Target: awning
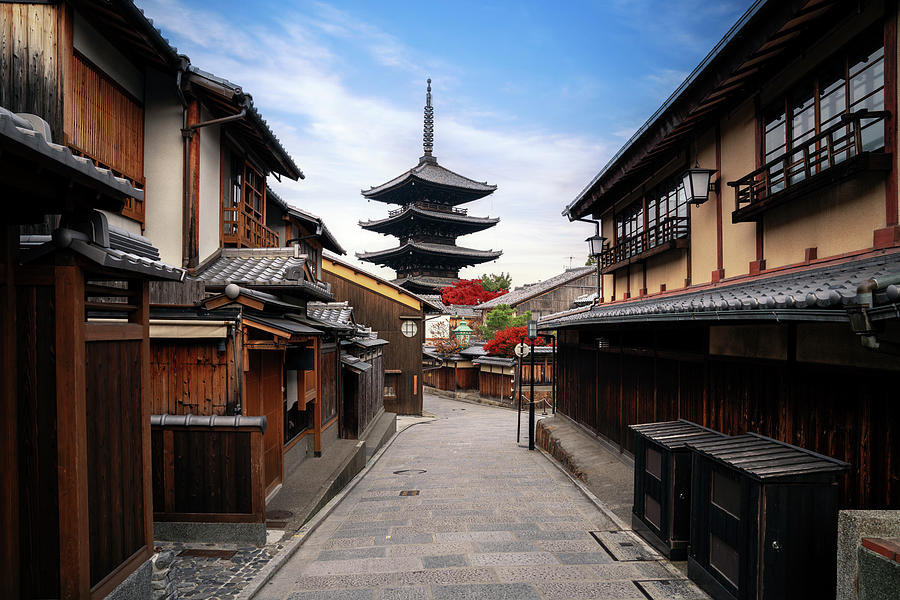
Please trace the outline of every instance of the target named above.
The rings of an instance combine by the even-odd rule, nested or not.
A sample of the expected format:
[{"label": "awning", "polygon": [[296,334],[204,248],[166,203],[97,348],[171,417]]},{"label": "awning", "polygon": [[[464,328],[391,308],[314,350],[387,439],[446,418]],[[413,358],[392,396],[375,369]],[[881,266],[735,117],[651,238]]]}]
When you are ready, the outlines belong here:
[{"label": "awning", "polygon": [[228,325],[233,321],[217,320],[174,320],[150,319],[150,339],[222,339],[228,337]]},{"label": "awning", "polygon": [[272,332],[281,337],[289,338],[295,335],[323,335],[323,331],[298,322],[291,319],[276,317],[263,317],[256,315],[249,315],[245,314],[243,321],[248,326]]}]

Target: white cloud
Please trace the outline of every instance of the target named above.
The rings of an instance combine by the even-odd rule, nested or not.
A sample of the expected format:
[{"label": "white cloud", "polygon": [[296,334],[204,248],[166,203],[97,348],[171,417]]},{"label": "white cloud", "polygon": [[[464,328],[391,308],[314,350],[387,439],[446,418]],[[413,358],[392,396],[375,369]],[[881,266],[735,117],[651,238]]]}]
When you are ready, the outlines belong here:
[{"label": "white cloud", "polygon": [[[420,67],[409,58],[423,53],[404,46],[398,39],[325,4],[317,5],[313,15],[286,12],[271,28],[229,22],[217,13],[192,9],[174,0],[149,0],[144,9],[182,51],[189,55],[194,65],[231,80],[253,95],[255,104],[305,174],[306,180],[271,184],[290,203],[320,215],[350,255],[396,245],[396,239],[360,230],[357,221],[384,217],[389,207],[380,203],[366,203],[359,190],[385,182],[415,165],[421,151],[421,130],[424,83]],[[582,265],[585,257],[584,238],[591,233],[589,225],[570,224],[559,213],[606,162],[612,148],[584,137],[556,134],[537,125],[529,128],[498,119],[491,128],[476,127],[471,107],[456,109],[454,86],[441,86],[442,78],[465,80],[461,68],[427,56],[421,59],[434,68],[436,115],[435,152],[442,165],[466,176],[499,185],[497,193],[469,205],[470,214],[499,216],[502,222],[493,229],[461,238],[457,243],[467,247],[503,249],[504,254],[497,262],[464,269],[460,276],[473,277],[485,272],[509,271],[516,285],[548,278],[570,264]],[[387,89],[365,94],[347,80],[344,52],[350,46],[371,60],[362,67],[382,69],[386,80],[405,82],[402,90]],[[480,113],[501,112],[499,107],[484,106]],[[393,271],[382,269],[380,274],[393,278]],[[364,263],[364,269],[379,271],[374,265]],[[404,98],[399,104],[392,97]]]}]

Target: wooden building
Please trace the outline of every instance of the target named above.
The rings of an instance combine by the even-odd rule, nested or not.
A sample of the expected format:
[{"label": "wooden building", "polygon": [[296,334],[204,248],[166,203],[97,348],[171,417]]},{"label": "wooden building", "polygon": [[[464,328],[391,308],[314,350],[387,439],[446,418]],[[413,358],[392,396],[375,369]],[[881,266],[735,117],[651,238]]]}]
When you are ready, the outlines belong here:
[{"label": "wooden building", "polygon": [[482,321],[491,310],[501,305],[509,305],[519,316],[530,310],[533,319],[568,310],[580,296],[597,292],[597,270],[593,265],[568,269],[560,274],[542,281],[522,286],[489,301],[477,305],[473,308],[480,313]]},{"label": "wooden building", "polygon": [[361,192],[365,199],[400,205],[397,209],[391,210],[385,219],[360,222],[360,226],[364,229],[399,238],[399,246],[386,250],[356,254],[359,259],[395,269],[397,277],[393,282],[415,293],[434,294],[459,280],[459,270],[464,267],[484,263],[498,258],[503,252],[490,250],[486,251],[456,246],[456,239],[460,236],[484,230],[496,225],[500,220],[496,218],[470,216],[461,205],[484,197],[496,191],[496,186],[472,180],[455,173],[439,165],[433,153],[433,108],[431,104],[430,78],[428,82],[424,130],[424,153],[415,167],[388,182]]},{"label": "wooden building", "polygon": [[[893,395],[899,373],[900,234],[897,177],[897,3],[862,2],[850,9],[843,3],[757,2],[668,100],[566,209],[569,219],[599,219],[607,248],[600,254],[604,294],[599,304],[544,318],[540,327],[559,331],[559,411],[630,453],[633,448],[628,425],[684,418],[730,435],[754,432],[848,462],[852,470],[840,479],[841,508],[900,509],[900,409]],[[684,188],[682,175],[695,166],[712,174],[711,185],[701,184],[697,196]]]},{"label": "wooden building", "polygon": [[426,313],[439,310],[416,295],[393,283],[359,269],[327,253],[322,260],[322,279],[329,284],[335,299],[349,302],[354,308],[354,314],[358,321],[376,330],[380,338],[390,342],[384,349],[384,409],[398,414],[421,414],[423,377],[422,364],[422,350],[424,339],[424,321]]},{"label": "wooden building", "polygon": [[[0,308],[5,316],[0,327],[0,360],[5,375],[0,390],[3,424],[2,480],[5,491],[0,523],[0,594],[9,598],[73,598],[132,597],[149,595],[153,546],[149,404],[149,279],[180,281],[185,272],[148,257],[139,249],[134,253],[127,237],[109,227],[104,211],[115,214],[144,195],[129,182],[51,142],[53,126],[34,114],[14,114],[0,107],[0,193],[15,200],[3,212],[0,231],[3,251],[0,266]],[[51,235],[20,235],[19,227],[52,224]],[[42,15],[49,9],[37,6],[32,15]]]}]

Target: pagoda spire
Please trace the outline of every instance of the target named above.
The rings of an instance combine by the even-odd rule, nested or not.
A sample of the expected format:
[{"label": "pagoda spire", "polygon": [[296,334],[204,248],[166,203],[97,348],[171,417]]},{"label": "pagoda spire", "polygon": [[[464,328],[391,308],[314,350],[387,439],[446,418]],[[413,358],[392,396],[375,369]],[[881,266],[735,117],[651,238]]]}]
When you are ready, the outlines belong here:
[{"label": "pagoda spire", "polygon": [[424,154],[422,158],[423,161],[436,162],[436,159],[432,156],[434,133],[434,110],[432,105],[431,84],[430,77],[427,81],[426,104],[424,110],[424,127],[423,144]]}]

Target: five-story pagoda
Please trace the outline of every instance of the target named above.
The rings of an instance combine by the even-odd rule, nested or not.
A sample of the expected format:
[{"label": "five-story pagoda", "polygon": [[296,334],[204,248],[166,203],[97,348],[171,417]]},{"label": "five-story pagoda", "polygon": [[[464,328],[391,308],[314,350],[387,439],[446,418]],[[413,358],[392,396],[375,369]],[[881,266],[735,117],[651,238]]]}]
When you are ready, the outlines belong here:
[{"label": "five-story pagoda", "polygon": [[496,186],[466,178],[439,165],[433,154],[433,108],[431,102],[431,80],[428,78],[424,125],[424,154],[415,167],[382,185],[361,192],[367,199],[400,205],[397,209],[391,210],[385,219],[359,222],[362,228],[399,238],[399,246],[382,251],[357,253],[359,259],[394,269],[398,275],[395,283],[415,293],[434,294],[459,280],[459,270],[463,267],[484,263],[498,258],[503,251],[471,249],[455,245],[457,237],[489,228],[497,224],[498,218],[477,217],[469,216],[466,209],[459,206],[494,193]]}]

